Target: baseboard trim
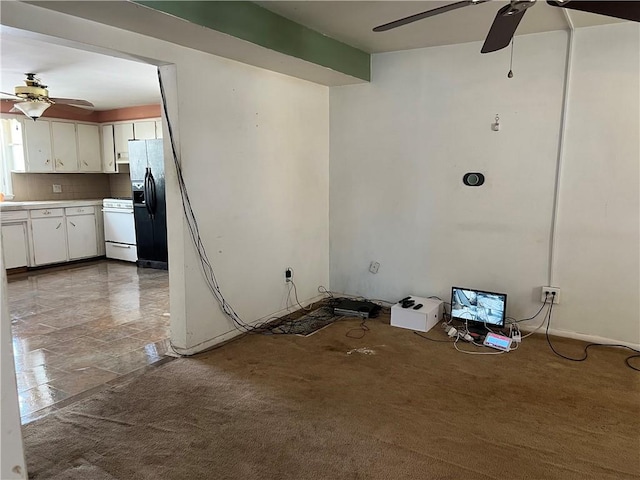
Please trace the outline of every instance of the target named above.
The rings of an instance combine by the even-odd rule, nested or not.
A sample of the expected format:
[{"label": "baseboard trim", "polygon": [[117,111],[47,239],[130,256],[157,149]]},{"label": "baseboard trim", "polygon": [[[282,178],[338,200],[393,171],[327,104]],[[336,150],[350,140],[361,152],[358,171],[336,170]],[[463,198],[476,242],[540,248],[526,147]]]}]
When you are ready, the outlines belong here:
[{"label": "baseboard trim", "polygon": [[[555,336],[567,338],[584,341],[589,343],[612,344],[623,345],[640,351],[640,343],[636,343],[603,337],[591,335],[582,334],[574,332],[555,329],[549,329],[549,334]],[[530,332],[536,328],[520,327],[520,330]],[[537,331],[538,333],[543,334],[545,333],[544,327]]]},{"label": "baseboard trim", "polygon": [[[246,333],[238,330],[234,329],[193,346],[184,348],[173,345],[173,350],[178,354],[182,356],[191,356],[220,346],[242,336],[246,335]],[[289,309],[285,308],[278,311],[255,320],[248,323],[251,325],[257,325],[268,320],[273,317],[279,317],[300,310],[300,307],[293,309]],[[301,303],[304,308],[324,298],[324,295],[320,294],[312,298]]]}]

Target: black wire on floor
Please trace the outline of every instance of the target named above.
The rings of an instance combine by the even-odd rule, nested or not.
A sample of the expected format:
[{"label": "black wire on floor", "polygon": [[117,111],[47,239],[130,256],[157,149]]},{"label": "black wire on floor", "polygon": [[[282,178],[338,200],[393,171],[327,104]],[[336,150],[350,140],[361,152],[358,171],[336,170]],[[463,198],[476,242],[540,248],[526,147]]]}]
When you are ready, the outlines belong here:
[{"label": "black wire on floor", "polygon": [[[366,324],[367,318],[364,318],[358,327],[348,330],[345,335],[346,337],[354,339],[362,339],[370,329]],[[351,333],[353,332],[360,332],[359,334]]]},{"label": "black wire on floor", "polygon": [[585,346],[582,357],[578,358],[569,357],[557,351],[551,341],[549,334],[549,330],[551,322],[553,306],[553,300],[550,305],[550,306],[545,334],[547,342],[554,354],[564,359],[575,362],[584,362],[588,357],[588,350],[592,347],[614,347],[627,349],[638,353],[628,356],[625,360],[625,364],[630,368],[636,371],[640,371],[640,368],[633,366],[630,362],[631,358],[640,358],[640,350],[635,349],[626,345],[620,344],[589,343]]},{"label": "black wire on floor", "polygon": [[452,343],[453,340],[443,340],[430,338],[420,333],[421,332],[414,331],[413,333],[420,337],[434,342],[447,343]]}]

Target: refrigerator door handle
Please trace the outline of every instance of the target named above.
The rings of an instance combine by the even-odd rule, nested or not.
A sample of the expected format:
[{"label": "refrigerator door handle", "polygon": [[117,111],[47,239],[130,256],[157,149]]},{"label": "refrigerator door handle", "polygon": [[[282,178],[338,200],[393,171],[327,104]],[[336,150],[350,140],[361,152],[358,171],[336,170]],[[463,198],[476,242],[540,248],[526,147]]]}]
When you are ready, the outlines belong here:
[{"label": "refrigerator door handle", "polygon": [[146,184],[146,190],[145,194],[147,209],[149,213],[152,218],[154,217],[157,205],[157,200],[155,180],[152,173],[150,168],[148,166],[147,171],[145,176]]},{"label": "refrigerator door handle", "polygon": [[152,217],[153,213],[151,206],[151,202],[149,184],[149,176],[150,172],[148,167],[145,172],[143,191],[145,200],[145,207],[150,217]]}]

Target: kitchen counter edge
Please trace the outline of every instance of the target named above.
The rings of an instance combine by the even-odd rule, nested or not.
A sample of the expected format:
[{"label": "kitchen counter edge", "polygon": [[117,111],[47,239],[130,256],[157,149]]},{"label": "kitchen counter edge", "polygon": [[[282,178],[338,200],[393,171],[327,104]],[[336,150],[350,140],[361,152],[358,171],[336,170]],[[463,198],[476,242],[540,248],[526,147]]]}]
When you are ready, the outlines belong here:
[{"label": "kitchen counter edge", "polygon": [[45,201],[34,201],[16,202],[10,201],[0,202],[0,212],[5,211],[12,211],[29,210],[45,208],[62,208],[69,207],[92,206],[102,206],[103,200],[101,199],[92,199],[88,200],[77,200]]}]

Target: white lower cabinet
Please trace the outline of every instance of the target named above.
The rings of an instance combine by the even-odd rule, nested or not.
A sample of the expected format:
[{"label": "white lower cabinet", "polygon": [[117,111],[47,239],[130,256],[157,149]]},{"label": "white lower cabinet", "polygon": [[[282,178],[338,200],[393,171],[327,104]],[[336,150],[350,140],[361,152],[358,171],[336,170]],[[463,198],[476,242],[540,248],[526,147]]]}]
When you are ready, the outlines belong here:
[{"label": "white lower cabinet", "polygon": [[69,259],[72,260],[89,257],[98,256],[98,250],[96,228],[96,219],[95,214],[90,214],[86,215],[66,216],[68,245]]},{"label": "white lower cabinet", "polygon": [[102,222],[96,215],[96,209],[94,205],[80,205],[63,208],[34,209],[30,211],[31,231],[32,266],[38,266],[104,255],[104,243]]},{"label": "white lower cabinet", "polygon": [[64,216],[33,218],[33,212],[31,222],[32,228],[35,265],[42,265],[67,261],[67,242],[65,229],[65,221]]},{"label": "white lower cabinet", "polygon": [[3,224],[1,228],[2,243],[4,258],[4,264],[6,269],[25,267],[29,265],[28,254],[28,240],[26,223],[18,223],[14,224]]}]

